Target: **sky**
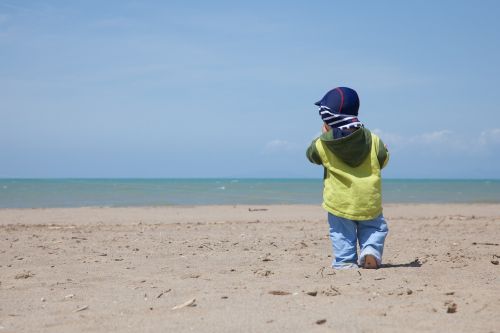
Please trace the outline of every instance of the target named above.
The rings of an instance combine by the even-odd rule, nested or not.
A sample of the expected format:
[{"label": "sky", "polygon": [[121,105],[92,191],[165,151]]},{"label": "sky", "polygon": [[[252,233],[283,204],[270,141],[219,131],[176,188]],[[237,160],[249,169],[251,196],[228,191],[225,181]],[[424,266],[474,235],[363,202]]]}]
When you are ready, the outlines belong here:
[{"label": "sky", "polygon": [[305,157],[305,149],[319,133],[322,125],[315,102],[333,87],[346,86],[355,89],[360,97],[359,119],[388,145],[392,160],[382,174],[388,178],[500,178],[500,2],[496,1],[216,1],[28,1],[0,0],[0,178],[135,177],[156,178],[196,177],[257,178],[322,178],[322,167],[310,164]]}]

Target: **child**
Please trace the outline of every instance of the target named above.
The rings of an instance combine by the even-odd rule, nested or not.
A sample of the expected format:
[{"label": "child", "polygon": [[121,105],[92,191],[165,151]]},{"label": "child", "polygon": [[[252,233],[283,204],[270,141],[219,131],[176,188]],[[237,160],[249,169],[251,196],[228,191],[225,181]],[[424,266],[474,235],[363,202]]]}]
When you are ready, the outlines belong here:
[{"label": "child", "polygon": [[[381,264],[385,238],[388,232],[388,228],[382,213],[381,190],[381,170],[389,160],[388,150],[379,137],[372,133],[358,120],[359,98],[354,90],[344,87],[339,87],[329,91],[316,105],[319,106],[319,113],[324,123],[321,136],[313,141],[307,151],[307,158],[313,163],[324,166],[323,208],[327,211],[334,256],[333,269],[357,268],[358,266],[366,268],[378,268]],[[359,260],[357,253],[357,242],[359,242],[360,251]]]}]

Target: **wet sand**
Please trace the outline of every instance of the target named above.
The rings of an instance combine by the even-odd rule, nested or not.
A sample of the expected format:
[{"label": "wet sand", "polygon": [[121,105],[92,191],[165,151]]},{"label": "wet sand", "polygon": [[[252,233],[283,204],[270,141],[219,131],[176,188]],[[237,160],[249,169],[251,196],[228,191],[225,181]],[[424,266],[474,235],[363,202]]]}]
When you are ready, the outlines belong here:
[{"label": "wet sand", "polygon": [[[489,332],[500,332],[500,205],[489,204],[465,205],[431,205],[386,205],[384,211],[390,230],[384,254],[384,267],[377,270],[334,271],[329,267],[332,259],[325,212],[318,206],[220,206],[40,209],[0,209],[0,332],[189,332]],[[172,309],[189,301],[193,304]]]}]

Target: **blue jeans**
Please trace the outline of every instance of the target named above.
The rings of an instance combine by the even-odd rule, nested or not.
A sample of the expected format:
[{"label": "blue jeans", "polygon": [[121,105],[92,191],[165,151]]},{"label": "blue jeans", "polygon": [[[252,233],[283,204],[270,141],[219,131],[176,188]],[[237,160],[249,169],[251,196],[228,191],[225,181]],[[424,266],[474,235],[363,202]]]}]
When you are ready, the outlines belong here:
[{"label": "blue jeans", "polygon": [[[355,221],[336,216],[328,212],[328,220],[330,228],[330,238],[332,242],[334,257],[332,267],[336,269],[353,268],[364,265],[364,260],[367,254],[374,256],[379,267],[381,264],[385,239],[388,232],[388,228],[385,220],[382,214],[372,220],[360,221]],[[359,242],[360,252],[359,260],[357,253],[357,242]]]}]

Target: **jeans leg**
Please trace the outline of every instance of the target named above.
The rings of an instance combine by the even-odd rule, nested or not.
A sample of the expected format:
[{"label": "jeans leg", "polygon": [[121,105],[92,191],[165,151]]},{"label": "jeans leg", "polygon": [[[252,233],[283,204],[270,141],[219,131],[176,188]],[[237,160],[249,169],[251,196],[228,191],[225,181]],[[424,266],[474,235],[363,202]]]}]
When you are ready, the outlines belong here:
[{"label": "jeans leg", "polygon": [[350,220],[339,217],[329,213],[328,216],[328,220],[330,228],[330,238],[332,243],[334,258],[332,266],[337,269],[357,267],[357,251],[356,247],[357,243],[357,228],[356,223]]},{"label": "jeans leg", "polygon": [[371,220],[358,222],[358,237],[360,248],[359,265],[364,266],[364,260],[366,255],[373,255],[375,258],[379,266],[381,265],[385,239],[388,233],[388,229],[387,224],[382,214],[373,220]]}]

